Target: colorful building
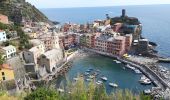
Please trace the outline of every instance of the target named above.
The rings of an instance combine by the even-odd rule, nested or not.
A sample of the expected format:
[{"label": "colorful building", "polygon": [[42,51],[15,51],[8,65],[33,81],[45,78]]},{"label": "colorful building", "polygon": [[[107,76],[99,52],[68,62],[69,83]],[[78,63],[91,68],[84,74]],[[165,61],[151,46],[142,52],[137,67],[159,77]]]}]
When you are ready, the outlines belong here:
[{"label": "colorful building", "polygon": [[132,44],[133,38],[132,34],[127,34],[125,36],[126,38],[125,47],[127,53],[130,49]]},{"label": "colorful building", "polygon": [[125,52],[125,44],[126,38],[123,36],[116,36],[118,37],[114,37],[113,51],[113,54],[117,56],[122,56]]},{"label": "colorful building", "polygon": [[15,79],[14,78],[14,70],[11,68],[12,67],[7,64],[3,64],[1,65],[0,66],[0,81],[7,81]]}]

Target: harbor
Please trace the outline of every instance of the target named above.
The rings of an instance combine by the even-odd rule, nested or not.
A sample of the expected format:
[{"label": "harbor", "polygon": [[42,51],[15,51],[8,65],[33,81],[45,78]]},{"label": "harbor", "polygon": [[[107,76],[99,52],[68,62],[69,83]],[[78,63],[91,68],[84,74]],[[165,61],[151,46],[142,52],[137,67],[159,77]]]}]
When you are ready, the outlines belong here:
[{"label": "harbor", "polygon": [[[95,81],[96,85],[99,85],[104,84],[108,93],[112,92],[117,89],[127,89],[131,90],[135,93],[139,93],[145,91],[143,90],[151,89],[156,86],[152,83],[148,84],[142,84],[139,81],[141,78],[143,74],[141,73],[137,73],[134,71],[127,68],[125,64],[113,61],[113,58],[108,57],[93,53],[90,52],[90,55],[87,53],[80,54],[81,56],[82,57],[78,58],[75,58],[72,63],[71,65],[72,67],[68,70],[69,71],[56,79],[52,80],[50,83],[54,85],[55,83],[57,89],[58,88],[62,88],[60,87],[67,83],[66,79],[67,80],[74,82],[78,80],[78,75],[84,78],[84,80],[87,84],[93,80]],[[83,57],[82,55],[86,55],[84,56]]]}]

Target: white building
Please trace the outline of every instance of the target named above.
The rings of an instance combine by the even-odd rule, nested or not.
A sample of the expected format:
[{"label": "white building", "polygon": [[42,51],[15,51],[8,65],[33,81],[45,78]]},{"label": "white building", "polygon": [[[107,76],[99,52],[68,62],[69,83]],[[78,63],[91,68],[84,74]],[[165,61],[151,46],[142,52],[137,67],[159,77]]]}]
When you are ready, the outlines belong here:
[{"label": "white building", "polygon": [[9,46],[1,48],[1,53],[2,51],[7,59],[14,57],[16,54],[16,48],[14,46],[10,45]]},{"label": "white building", "polygon": [[0,42],[3,42],[7,40],[6,36],[6,32],[2,30],[0,30]]}]

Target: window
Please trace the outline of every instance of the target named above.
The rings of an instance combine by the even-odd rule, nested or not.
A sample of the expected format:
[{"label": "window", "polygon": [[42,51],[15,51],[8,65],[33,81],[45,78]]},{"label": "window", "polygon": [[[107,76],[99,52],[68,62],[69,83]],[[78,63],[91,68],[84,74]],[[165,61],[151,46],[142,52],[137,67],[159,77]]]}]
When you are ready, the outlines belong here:
[{"label": "window", "polygon": [[5,77],[1,77],[3,78],[4,81],[5,79]]},{"label": "window", "polygon": [[2,75],[5,75],[4,71],[3,73],[2,71]]}]

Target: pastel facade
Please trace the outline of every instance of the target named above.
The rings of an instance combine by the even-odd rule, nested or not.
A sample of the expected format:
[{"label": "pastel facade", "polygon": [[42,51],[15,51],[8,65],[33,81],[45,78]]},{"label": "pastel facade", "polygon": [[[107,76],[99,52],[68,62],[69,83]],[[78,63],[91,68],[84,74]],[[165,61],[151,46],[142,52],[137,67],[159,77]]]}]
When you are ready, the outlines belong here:
[{"label": "pastel facade", "polygon": [[0,81],[5,81],[14,80],[14,70],[7,64],[3,64],[1,65],[0,66]]},{"label": "pastel facade", "polygon": [[9,46],[1,48],[1,52],[3,52],[3,54],[4,54],[6,59],[9,59],[15,56],[16,56],[16,48],[14,46],[10,45]]},{"label": "pastel facade", "polygon": [[127,53],[130,49],[132,44],[133,38],[132,34],[127,34],[125,36],[126,38],[125,47]]},{"label": "pastel facade", "polygon": [[0,42],[3,42],[7,40],[6,36],[6,32],[2,30],[0,30]]},{"label": "pastel facade", "polygon": [[0,22],[4,24],[9,24],[8,18],[9,17],[1,14],[0,15]]},{"label": "pastel facade", "polygon": [[51,73],[51,71],[52,73],[55,69],[56,71],[57,65],[61,63],[63,59],[63,53],[61,49],[54,49],[50,50],[41,55],[39,61],[39,65],[42,67],[46,67],[46,70]]},{"label": "pastel facade", "polygon": [[117,56],[122,56],[125,52],[125,44],[126,38],[123,36],[118,36],[114,38],[113,50],[113,54]]}]

